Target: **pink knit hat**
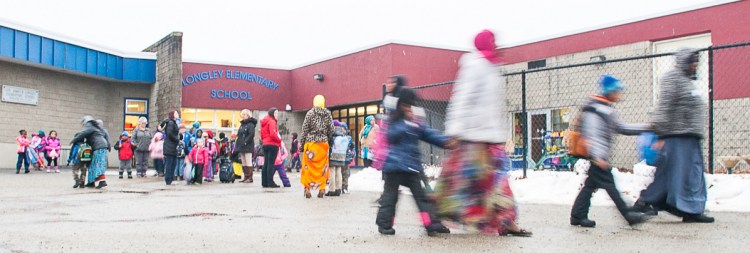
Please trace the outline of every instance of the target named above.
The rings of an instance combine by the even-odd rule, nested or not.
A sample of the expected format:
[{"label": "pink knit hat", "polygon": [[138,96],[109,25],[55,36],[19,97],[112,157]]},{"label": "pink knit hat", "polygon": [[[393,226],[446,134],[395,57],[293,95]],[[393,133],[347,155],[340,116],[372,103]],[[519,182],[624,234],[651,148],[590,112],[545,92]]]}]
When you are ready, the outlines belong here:
[{"label": "pink knit hat", "polygon": [[495,37],[494,33],[488,30],[484,30],[476,35],[474,42],[476,48],[486,59],[495,64],[500,63],[501,59],[498,54],[496,50]]}]

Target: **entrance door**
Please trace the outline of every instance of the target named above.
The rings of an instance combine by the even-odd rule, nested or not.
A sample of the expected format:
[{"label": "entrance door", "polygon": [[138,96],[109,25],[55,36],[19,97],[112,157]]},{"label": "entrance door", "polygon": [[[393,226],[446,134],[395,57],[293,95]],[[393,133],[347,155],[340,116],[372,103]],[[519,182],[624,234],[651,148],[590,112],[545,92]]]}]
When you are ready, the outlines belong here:
[{"label": "entrance door", "polygon": [[543,138],[546,133],[547,129],[547,116],[546,112],[545,114],[531,114],[530,124],[531,127],[530,131],[531,139],[531,156],[532,160],[536,162],[542,157],[543,153]]}]

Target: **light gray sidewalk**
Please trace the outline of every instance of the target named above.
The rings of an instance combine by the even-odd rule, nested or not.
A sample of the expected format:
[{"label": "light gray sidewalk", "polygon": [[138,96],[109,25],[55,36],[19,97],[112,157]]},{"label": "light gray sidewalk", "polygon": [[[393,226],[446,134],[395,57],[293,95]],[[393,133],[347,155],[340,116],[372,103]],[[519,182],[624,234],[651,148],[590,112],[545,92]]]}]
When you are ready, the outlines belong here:
[{"label": "light gray sidewalk", "polygon": [[409,195],[402,195],[397,212],[395,236],[380,236],[374,223],[376,210],[372,205],[378,194],[368,192],[355,192],[339,197],[304,199],[298,173],[290,173],[294,188],[262,190],[257,172],[254,184],[221,184],[216,181],[199,186],[187,186],[180,182],[173,186],[165,186],[162,178],[122,180],[110,175],[109,186],[103,190],[87,189],[74,189],[70,169],[59,174],[35,173],[16,175],[14,170],[2,169],[0,175],[0,252],[356,252],[747,252],[746,232],[750,230],[750,215],[743,213],[712,213],[718,220],[713,224],[685,224],[665,213],[636,229],[629,228],[614,208],[592,207],[591,218],[597,220],[597,229],[588,229],[568,226],[569,206],[541,205],[520,205],[520,224],[535,233],[533,238],[515,238],[468,234],[454,229],[454,234],[429,238],[421,227],[414,202]]}]

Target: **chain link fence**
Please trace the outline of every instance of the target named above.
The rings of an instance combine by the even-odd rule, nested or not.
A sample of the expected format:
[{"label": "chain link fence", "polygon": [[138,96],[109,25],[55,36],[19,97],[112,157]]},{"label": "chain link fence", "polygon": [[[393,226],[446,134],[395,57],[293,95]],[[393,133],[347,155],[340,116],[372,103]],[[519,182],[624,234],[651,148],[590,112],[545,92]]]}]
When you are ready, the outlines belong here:
[{"label": "chain link fence", "polygon": [[[504,67],[508,121],[512,137],[509,141],[516,149],[511,156],[514,169],[532,169],[571,170],[575,161],[567,152],[563,143],[564,134],[582,104],[593,95],[599,92],[598,79],[605,74],[613,75],[625,84],[622,100],[614,105],[622,122],[649,124],[653,110],[658,100],[661,78],[676,66],[674,53],[648,54],[644,52],[636,56],[621,55],[614,59],[608,59],[603,55],[589,57],[582,61],[568,61],[548,66],[535,63],[519,71],[508,70],[518,65]],[[709,173],[750,172],[750,70],[747,66],[750,61],[750,43],[738,43],[701,49],[697,77],[693,83],[706,103],[708,114],[704,144],[704,158]],[[418,104],[424,108],[426,113],[425,124],[440,131],[444,130],[445,113],[454,81],[414,87],[420,97]],[[616,135],[610,163],[621,170],[629,170],[640,161],[636,146],[636,136]],[[425,164],[440,164],[445,156],[447,151],[426,144],[421,144],[422,157]],[[490,110],[493,108],[475,108],[479,110]]]}]

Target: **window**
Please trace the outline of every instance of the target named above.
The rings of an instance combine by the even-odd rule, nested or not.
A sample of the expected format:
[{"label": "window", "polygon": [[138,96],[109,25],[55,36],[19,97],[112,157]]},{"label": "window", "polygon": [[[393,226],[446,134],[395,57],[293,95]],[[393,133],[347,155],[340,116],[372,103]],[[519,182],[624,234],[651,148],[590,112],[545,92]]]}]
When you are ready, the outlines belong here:
[{"label": "window", "polygon": [[240,111],[228,110],[198,109],[190,108],[182,108],[182,122],[189,129],[194,122],[200,122],[202,129],[212,130],[217,137],[219,132],[224,132],[228,135],[232,132],[236,131],[240,126],[241,122]]},{"label": "window", "polygon": [[[370,104],[360,105],[348,107],[339,107],[330,109],[334,120],[338,120],[346,123],[349,128],[349,134],[353,139],[355,147],[357,150],[360,146],[358,135],[360,131],[364,128],[364,120],[366,116],[373,115],[384,112],[384,108],[380,107],[380,103],[374,103]],[[362,165],[362,160],[358,156],[357,165]]]},{"label": "window", "polygon": [[569,127],[570,113],[570,109],[568,108],[564,108],[560,109],[552,110],[552,123],[553,129],[552,127],[553,132],[562,132],[568,129]]},{"label": "window", "polygon": [[546,67],[546,59],[542,59],[544,60],[540,60],[528,62],[528,69],[533,69],[542,68]]},{"label": "window", "polygon": [[233,119],[232,111],[222,110],[217,110],[216,113],[216,126],[219,128],[232,128],[232,117]]},{"label": "window", "polygon": [[127,99],[126,97],[124,105],[124,121],[123,130],[128,132],[132,134],[132,130],[136,128],[140,117],[144,117],[148,119],[148,99]]}]

